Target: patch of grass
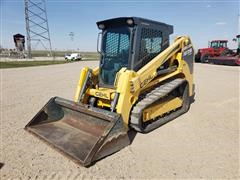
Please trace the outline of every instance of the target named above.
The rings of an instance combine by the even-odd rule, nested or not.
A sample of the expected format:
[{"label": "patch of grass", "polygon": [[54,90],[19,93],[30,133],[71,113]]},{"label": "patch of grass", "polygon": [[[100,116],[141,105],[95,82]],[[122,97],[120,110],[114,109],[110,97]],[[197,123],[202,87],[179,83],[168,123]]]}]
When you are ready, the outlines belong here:
[{"label": "patch of grass", "polygon": [[98,53],[82,53],[82,57],[88,60],[99,60],[100,56]]},{"label": "patch of grass", "polygon": [[13,68],[24,67],[39,66],[52,65],[57,64],[61,64],[70,63],[66,61],[58,61],[54,60],[56,61],[12,61],[4,62],[0,62],[0,69],[7,68]]},{"label": "patch of grass", "polygon": [[[76,53],[80,53],[82,56],[83,57],[87,59],[92,59],[96,58],[97,59],[99,58],[99,54],[96,52],[87,52],[71,51],[52,51],[53,55],[53,56],[58,57],[64,57],[66,53],[67,54]],[[48,51],[40,50],[32,50],[32,57],[48,57],[49,53]]]}]

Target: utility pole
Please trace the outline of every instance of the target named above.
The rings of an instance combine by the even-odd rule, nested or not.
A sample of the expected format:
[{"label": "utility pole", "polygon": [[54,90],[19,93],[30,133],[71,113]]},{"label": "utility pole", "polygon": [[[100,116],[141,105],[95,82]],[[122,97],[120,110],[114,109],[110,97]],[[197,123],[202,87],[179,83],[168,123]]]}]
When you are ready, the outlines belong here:
[{"label": "utility pole", "polygon": [[49,30],[48,19],[47,17],[46,4],[45,0],[24,0],[25,4],[25,18],[26,24],[27,44],[28,58],[32,58],[32,49],[37,47],[40,43],[41,44],[43,48],[49,52],[50,56],[52,56],[52,48]]},{"label": "utility pole", "polygon": [[[74,32],[70,32],[69,35],[71,41],[73,42],[74,40]],[[74,50],[75,49],[72,49],[72,53]]]},{"label": "utility pole", "polygon": [[69,34],[71,42],[72,41],[74,41],[74,32],[70,32]]},{"label": "utility pole", "polygon": [[240,1],[238,1],[238,35],[240,35]]}]

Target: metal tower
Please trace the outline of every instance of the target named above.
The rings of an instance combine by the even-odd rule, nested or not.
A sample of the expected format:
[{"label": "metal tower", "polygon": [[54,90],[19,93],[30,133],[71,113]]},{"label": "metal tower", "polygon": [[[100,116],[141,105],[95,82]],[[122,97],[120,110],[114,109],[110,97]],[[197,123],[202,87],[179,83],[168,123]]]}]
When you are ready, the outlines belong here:
[{"label": "metal tower", "polygon": [[50,37],[48,22],[46,8],[46,4],[45,0],[24,0],[25,4],[25,19],[26,23],[27,43],[28,57],[30,58],[32,57],[31,52],[31,50],[35,48],[40,44],[41,44],[44,49],[49,51],[50,56],[52,56],[52,47]]}]

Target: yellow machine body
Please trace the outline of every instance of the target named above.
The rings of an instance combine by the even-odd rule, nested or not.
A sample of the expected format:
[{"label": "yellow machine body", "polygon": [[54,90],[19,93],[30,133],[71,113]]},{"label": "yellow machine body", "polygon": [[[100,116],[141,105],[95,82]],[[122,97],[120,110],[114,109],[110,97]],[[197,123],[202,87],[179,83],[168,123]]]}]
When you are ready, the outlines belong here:
[{"label": "yellow machine body", "polygon": [[[145,66],[136,72],[123,68],[117,73],[113,89],[107,88],[102,88],[97,86],[97,85],[93,88],[88,88],[84,95],[84,99],[88,99],[90,97],[97,97],[97,106],[100,108],[110,108],[112,100],[113,100],[116,92],[120,94],[116,108],[116,112],[122,116],[125,126],[128,126],[129,122],[129,118],[132,107],[138,99],[139,95],[149,88],[150,88],[167,80],[173,78],[177,78],[179,77],[185,79],[189,85],[189,96],[193,96],[194,92],[193,87],[193,73],[191,73],[187,62],[182,59],[183,53],[190,53],[185,51],[190,49],[194,55],[193,48],[190,40],[188,36],[183,36],[175,39],[174,43],[161,53],[152,60]],[[157,107],[152,107],[148,109],[145,113],[149,113],[151,118],[144,118],[144,121],[150,120],[154,117],[160,116],[165,113],[181,106],[182,100],[178,98],[177,99],[167,102],[161,105],[157,105]],[[176,70],[172,72],[158,76],[157,75],[157,68],[166,62],[167,59],[172,64],[174,63],[178,65]],[[87,73],[90,69],[87,67],[82,69],[79,80],[74,100],[76,102],[78,102],[80,92],[87,75]],[[97,78],[99,71],[98,67],[92,71],[92,79]],[[163,111],[161,107],[165,109]],[[157,111],[154,109],[160,109]],[[156,113],[150,113],[152,111]]]}]

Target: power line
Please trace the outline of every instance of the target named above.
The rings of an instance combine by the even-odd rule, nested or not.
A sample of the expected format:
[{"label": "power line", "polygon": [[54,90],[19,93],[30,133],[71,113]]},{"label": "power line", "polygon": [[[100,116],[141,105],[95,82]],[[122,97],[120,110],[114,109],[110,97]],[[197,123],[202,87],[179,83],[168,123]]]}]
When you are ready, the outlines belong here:
[{"label": "power line", "polygon": [[48,19],[47,17],[46,4],[45,0],[24,0],[25,4],[25,19],[26,23],[27,43],[28,57],[31,58],[32,56],[32,52],[31,52],[33,48],[37,48],[40,44],[45,50],[48,50],[50,55],[52,56],[52,48],[49,30]]}]

